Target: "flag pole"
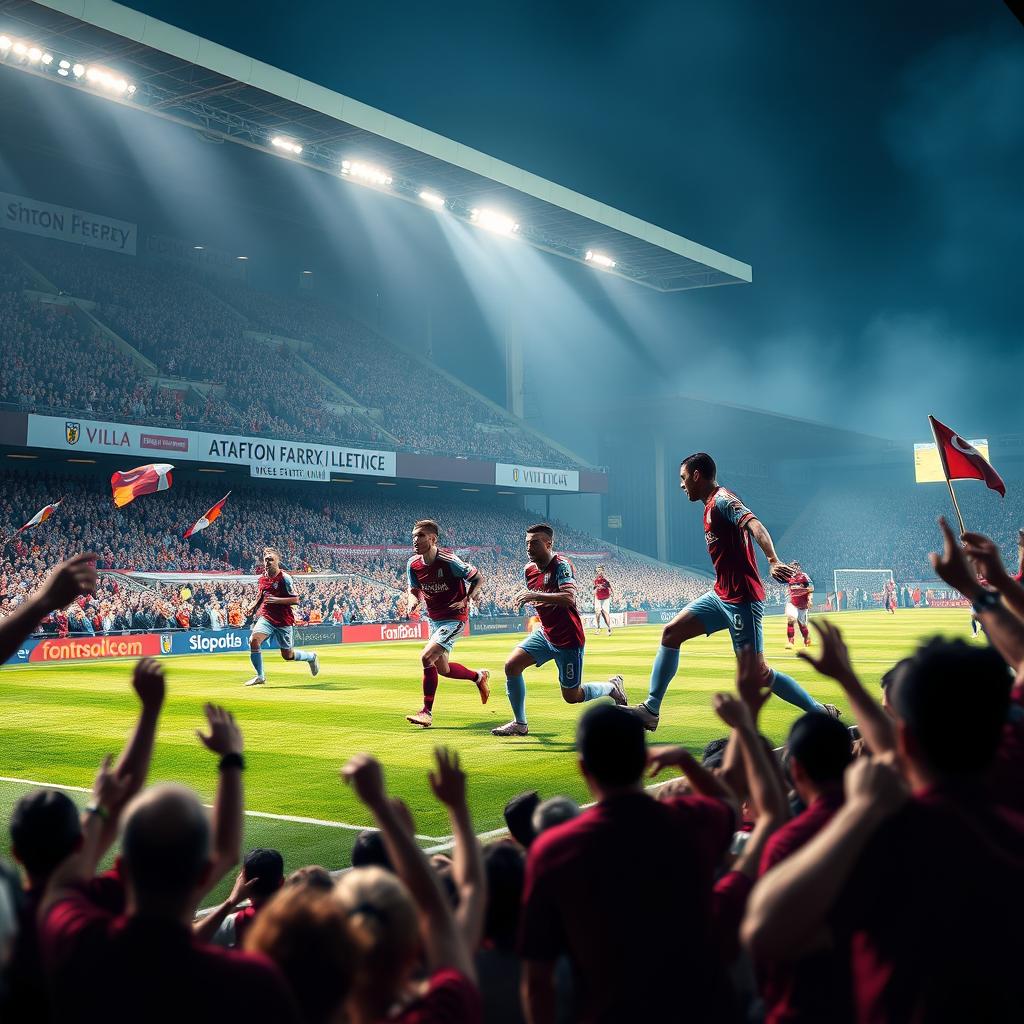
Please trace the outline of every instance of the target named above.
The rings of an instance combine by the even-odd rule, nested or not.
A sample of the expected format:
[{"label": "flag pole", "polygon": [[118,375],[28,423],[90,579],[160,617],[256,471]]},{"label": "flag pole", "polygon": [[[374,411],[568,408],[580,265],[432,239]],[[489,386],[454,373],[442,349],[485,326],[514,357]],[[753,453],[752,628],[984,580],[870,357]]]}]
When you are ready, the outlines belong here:
[{"label": "flag pole", "polygon": [[928,419],[930,428],[932,432],[936,447],[937,454],[943,471],[943,475],[947,483],[955,512],[957,517],[961,535],[966,532],[963,519],[950,478],[944,451],[936,433],[934,423],[934,417],[929,415]]}]

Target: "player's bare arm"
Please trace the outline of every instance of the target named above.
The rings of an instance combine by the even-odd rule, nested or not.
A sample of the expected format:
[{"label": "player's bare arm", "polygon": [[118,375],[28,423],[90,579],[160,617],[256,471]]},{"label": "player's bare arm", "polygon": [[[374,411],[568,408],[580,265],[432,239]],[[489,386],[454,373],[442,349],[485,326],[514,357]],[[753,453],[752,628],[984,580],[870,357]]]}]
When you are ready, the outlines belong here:
[{"label": "player's bare arm", "polygon": [[475,599],[475,595],[479,593],[484,581],[484,575],[477,570],[476,575],[466,583],[467,592],[465,597],[455,602],[451,603],[450,608],[454,610],[461,610],[469,606],[470,602]]},{"label": "player's bare arm", "polygon": [[516,594],[515,601],[518,606],[526,604],[545,604],[566,607],[575,607],[576,603],[575,596],[568,592],[557,592],[553,593],[527,590],[525,589]]},{"label": "player's bare arm", "polygon": [[263,603],[277,605],[297,605],[299,602],[299,596],[284,596],[280,597],[269,595],[263,598]]},{"label": "player's bare arm", "polygon": [[744,527],[763,552],[767,560],[772,578],[784,583],[792,579],[795,574],[795,570],[787,564],[781,561],[776,552],[770,534],[761,522],[755,516],[746,521]]},{"label": "player's bare arm", "polygon": [[421,603],[420,600],[419,592],[412,590],[408,590],[406,594],[406,615],[411,617]]}]

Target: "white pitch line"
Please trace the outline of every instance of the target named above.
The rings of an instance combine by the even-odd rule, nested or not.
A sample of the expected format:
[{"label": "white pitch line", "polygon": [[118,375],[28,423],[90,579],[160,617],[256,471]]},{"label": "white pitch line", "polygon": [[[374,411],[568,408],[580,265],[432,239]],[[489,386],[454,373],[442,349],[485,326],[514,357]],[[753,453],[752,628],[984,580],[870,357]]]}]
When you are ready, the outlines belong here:
[{"label": "white pitch line", "polygon": [[[247,809],[243,812],[246,816],[333,828],[360,832],[368,830],[377,831],[372,826],[360,825],[301,816],[271,813]],[[51,783],[12,777],[0,776],[0,782],[6,782],[34,787],[70,791],[89,794],[93,791],[89,788],[77,786]],[[440,843],[453,837],[422,835],[418,834],[413,837],[422,842]],[[212,808],[211,804],[203,804],[207,808]]]}]

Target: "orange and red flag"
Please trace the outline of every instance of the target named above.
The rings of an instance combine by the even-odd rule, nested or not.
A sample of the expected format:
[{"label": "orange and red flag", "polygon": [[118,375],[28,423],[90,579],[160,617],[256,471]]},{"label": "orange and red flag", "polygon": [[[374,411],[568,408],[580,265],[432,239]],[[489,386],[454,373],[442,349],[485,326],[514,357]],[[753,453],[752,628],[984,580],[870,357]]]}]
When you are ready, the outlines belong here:
[{"label": "orange and red flag", "polygon": [[172,482],[171,470],[175,467],[170,464],[149,464],[124,472],[115,472],[111,478],[113,499],[116,506],[121,507],[130,503],[140,496],[170,489]]}]

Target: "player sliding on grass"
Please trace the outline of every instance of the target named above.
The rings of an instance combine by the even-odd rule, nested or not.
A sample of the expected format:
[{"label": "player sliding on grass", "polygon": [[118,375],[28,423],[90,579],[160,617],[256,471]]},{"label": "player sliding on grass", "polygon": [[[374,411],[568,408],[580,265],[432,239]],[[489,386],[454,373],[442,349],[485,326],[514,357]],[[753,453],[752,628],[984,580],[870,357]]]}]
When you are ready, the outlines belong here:
[{"label": "player sliding on grass", "polygon": [[481,587],[484,577],[475,567],[438,548],[438,523],[425,519],[414,523],[412,535],[414,554],[407,563],[408,591],[407,614],[411,614],[420,602],[425,605],[430,627],[429,639],[421,654],[424,705],[419,712],[405,716],[409,722],[425,728],[432,726],[432,711],[440,676],[475,682],[482,704],[486,704],[490,693],[488,682],[490,674],[487,670],[473,670],[449,660],[455,642],[466,630],[470,599]]},{"label": "player sliding on grass", "polygon": [[805,711],[823,711],[838,717],[837,707],[818,703],[792,678],[770,668],[764,660],[762,622],[765,593],[752,544],[756,542],[766,556],[773,579],[788,585],[796,571],[778,558],[768,531],[736,495],[717,484],[717,467],[710,454],[698,453],[688,456],[680,465],[680,485],[691,502],[704,502],[703,520],[706,544],[716,572],[715,588],[689,604],[665,627],[652,670],[648,698],[633,709],[650,732],[658,728],[661,703],[678,668],[680,644],[694,637],[729,629],[735,652],[753,646],[765,688]]},{"label": "player sliding on grass", "polygon": [[527,528],[526,543],[529,559],[524,570],[527,587],[515,596],[517,606],[534,604],[541,624],[531,635],[515,648],[505,663],[506,689],[514,715],[513,721],[492,730],[493,736],[527,736],[528,730],[525,708],[526,688],[522,673],[530,666],[540,666],[551,660],[556,661],[563,699],[568,703],[579,703],[609,695],[618,706],[627,704],[621,675],[602,683],[583,683],[582,678],[585,633],[576,603],[576,584],[573,566],[567,558],[553,552],[553,530],[548,524],[538,524]]},{"label": "player sliding on grass", "polygon": [[261,646],[271,635],[277,639],[283,660],[307,662],[314,677],[320,672],[319,656],[315,653],[293,648],[294,607],[299,601],[292,577],[281,569],[279,552],[274,547],[267,547],[263,549],[264,574],[258,578],[259,596],[255,603],[246,610],[246,620],[259,612],[250,635],[250,658],[256,674],[244,684],[251,687],[266,683]]}]

